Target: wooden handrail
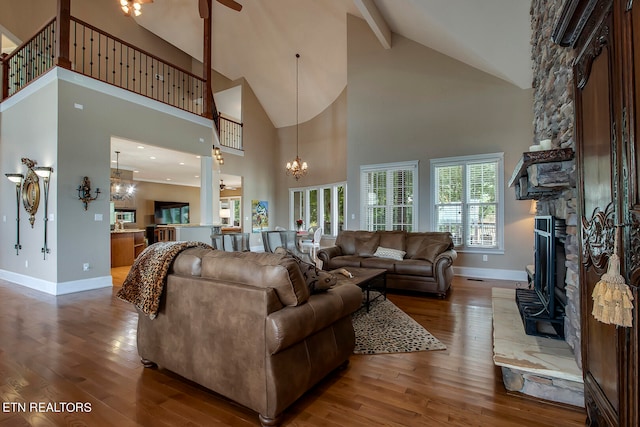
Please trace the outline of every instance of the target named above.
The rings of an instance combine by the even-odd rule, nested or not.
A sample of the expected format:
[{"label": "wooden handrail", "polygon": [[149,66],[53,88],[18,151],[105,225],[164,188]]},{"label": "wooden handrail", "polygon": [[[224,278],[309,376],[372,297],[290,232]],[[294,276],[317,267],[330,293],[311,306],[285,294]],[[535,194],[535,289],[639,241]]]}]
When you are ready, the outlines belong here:
[{"label": "wooden handrail", "polygon": [[198,76],[191,72],[186,70],[185,69],[174,64],[172,64],[163,59],[140,48],[117,37],[110,34],[100,29],[77,18],[72,16],[71,20],[114,40],[119,43],[135,50],[160,62],[167,64],[181,72],[182,72],[194,78],[203,81],[205,80],[202,77]]},{"label": "wooden handrail", "polygon": [[233,123],[240,126],[241,127],[243,127],[243,123],[239,122],[228,117],[225,114],[221,113],[219,115],[220,118]]}]

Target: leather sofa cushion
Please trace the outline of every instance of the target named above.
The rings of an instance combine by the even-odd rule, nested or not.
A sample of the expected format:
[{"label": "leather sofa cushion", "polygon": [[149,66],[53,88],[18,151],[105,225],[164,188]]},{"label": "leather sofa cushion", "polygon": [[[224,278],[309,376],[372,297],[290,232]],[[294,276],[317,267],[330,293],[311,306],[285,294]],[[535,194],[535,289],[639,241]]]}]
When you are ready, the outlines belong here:
[{"label": "leather sofa cushion", "polygon": [[[335,245],[340,247],[343,255],[351,255],[356,254],[356,238],[363,240],[375,236],[375,232],[364,231],[358,230],[359,231],[346,230],[342,230],[339,234],[336,240]],[[375,251],[375,248],[372,250]]]},{"label": "leather sofa cushion", "polygon": [[387,258],[371,257],[365,257],[367,258],[362,258],[361,263],[361,267],[366,268],[377,268],[386,269],[388,273],[395,273],[395,267],[396,263],[401,263],[405,261],[396,261],[392,259]]},{"label": "leather sofa cushion", "polygon": [[302,304],[308,300],[310,293],[296,260],[290,257],[269,253],[241,252],[229,252],[218,250],[208,250],[202,257],[202,277],[222,281],[227,281],[241,283],[260,288],[273,288],[282,304],[286,306],[296,306]]},{"label": "leather sofa cushion", "polygon": [[361,267],[361,261],[365,258],[354,255],[342,255],[344,256],[339,256],[331,258],[327,267],[330,270],[342,267]]},{"label": "leather sofa cushion", "polygon": [[266,320],[266,342],[268,354],[275,354],[306,338],[330,325],[339,319],[350,314],[358,309],[361,303],[362,291],[358,286],[350,284],[344,284],[333,287],[329,291],[311,296],[306,303],[298,307],[286,307],[270,314]]},{"label": "leather sofa cushion", "polygon": [[396,262],[395,267],[395,274],[405,275],[424,276],[433,277],[433,265],[431,262],[423,260],[406,259],[400,262]]},{"label": "leather sofa cushion", "polygon": [[408,233],[406,241],[406,254],[405,258],[413,258],[424,242],[439,242],[448,243],[448,247],[444,250],[452,249],[454,246],[451,234],[447,232],[415,232],[413,233]]},{"label": "leather sofa cushion", "polygon": [[199,247],[194,247],[182,251],[175,260],[169,272],[181,275],[192,276],[201,276],[201,269],[202,265],[201,260],[204,254],[210,251],[210,249]]},{"label": "leather sofa cushion", "polygon": [[420,259],[428,261],[433,263],[437,257],[437,256],[448,249],[448,243],[435,241],[434,242],[424,241],[420,247],[412,257],[412,259]]},{"label": "leather sofa cushion", "polygon": [[406,231],[377,231],[376,234],[379,235],[379,240],[378,245],[385,248],[389,248],[398,250],[402,251],[406,251],[405,247],[406,241]]},{"label": "leather sofa cushion", "polygon": [[355,236],[355,254],[359,256],[373,256],[378,246],[379,239],[378,235],[375,234],[370,236]]}]

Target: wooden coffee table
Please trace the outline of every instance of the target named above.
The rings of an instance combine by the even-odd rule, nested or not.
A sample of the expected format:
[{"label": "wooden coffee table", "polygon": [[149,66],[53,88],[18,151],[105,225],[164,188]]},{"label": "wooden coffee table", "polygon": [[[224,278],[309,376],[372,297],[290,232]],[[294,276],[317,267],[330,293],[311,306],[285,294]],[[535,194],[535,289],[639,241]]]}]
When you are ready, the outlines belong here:
[{"label": "wooden coffee table", "polygon": [[[386,269],[351,267],[346,267],[344,268],[354,276],[351,278],[347,277],[340,273],[340,269],[330,271],[331,273],[336,275],[338,284],[349,283],[359,286],[366,294],[365,302],[362,307],[366,307],[366,311],[369,312],[370,304],[371,302],[380,297],[386,298]],[[370,299],[370,290],[375,290],[381,293],[374,298]]]}]

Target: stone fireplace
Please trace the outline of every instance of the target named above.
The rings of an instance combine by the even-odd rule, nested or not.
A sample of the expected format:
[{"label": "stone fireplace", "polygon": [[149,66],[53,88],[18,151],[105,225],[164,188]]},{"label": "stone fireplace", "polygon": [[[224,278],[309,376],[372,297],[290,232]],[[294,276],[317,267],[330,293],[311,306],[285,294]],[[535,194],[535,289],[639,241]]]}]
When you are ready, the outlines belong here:
[{"label": "stone fireplace", "polygon": [[[533,0],[531,5],[532,41],[534,130],[534,143],[551,138],[553,147],[575,149],[573,134],[574,122],[572,60],[573,50],[562,48],[552,42],[551,37],[554,26],[558,20],[562,4],[551,0]],[[566,298],[564,329],[565,340],[573,351],[577,365],[581,368],[580,323],[580,304],[578,276],[579,266],[579,254],[578,235],[576,173],[575,165],[573,161],[566,169],[571,182],[567,188],[539,198],[537,204],[537,215],[550,215],[565,221],[566,227],[566,236],[564,243],[566,274],[565,280]]]},{"label": "stone fireplace", "polygon": [[[556,268],[564,277],[565,300],[564,341],[527,335],[519,312],[514,300],[515,290],[494,290],[493,300],[494,316],[494,362],[502,368],[503,380],[506,388],[546,399],[580,406],[584,405],[582,376],[579,277],[579,255],[576,177],[577,173],[573,156],[575,149],[573,134],[574,124],[573,79],[572,73],[573,51],[554,44],[550,38],[561,12],[562,2],[550,0],[532,0],[531,4],[533,89],[533,141],[523,141],[523,171],[515,170],[511,182],[516,188],[516,198],[526,200],[537,199],[536,215],[552,217],[565,225],[563,240],[564,268]],[[531,152],[530,144],[536,145],[547,139],[551,139],[551,151]],[[556,157],[547,163],[543,153]],[[557,158],[570,154],[572,158]],[[533,164],[535,170],[527,170]]]}]

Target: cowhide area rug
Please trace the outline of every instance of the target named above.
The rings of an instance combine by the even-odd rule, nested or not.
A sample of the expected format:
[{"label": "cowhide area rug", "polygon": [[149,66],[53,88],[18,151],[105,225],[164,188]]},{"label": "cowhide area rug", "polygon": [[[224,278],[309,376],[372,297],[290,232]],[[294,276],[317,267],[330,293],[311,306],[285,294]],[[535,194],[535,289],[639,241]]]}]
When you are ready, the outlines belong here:
[{"label": "cowhide area rug", "polygon": [[364,307],[353,313],[352,318],[356,339],[354,354],[376,354],[410,352],[437,350],[443,350],[447,347],[408,315],[401,310],[390,301],[381,297],[371,302],[370,311],[366,311]]}]

